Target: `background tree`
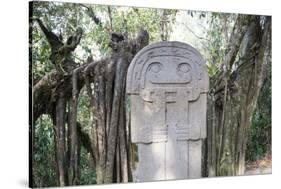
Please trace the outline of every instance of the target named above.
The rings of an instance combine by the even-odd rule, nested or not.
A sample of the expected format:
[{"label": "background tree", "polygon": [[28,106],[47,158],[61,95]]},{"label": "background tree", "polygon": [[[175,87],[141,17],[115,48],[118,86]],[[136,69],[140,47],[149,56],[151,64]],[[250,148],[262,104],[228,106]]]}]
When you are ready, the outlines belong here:
[{"label": "background tree", "polygon": [[259,16],[239,15],[236,21],[232,31],[221,68],[211,79],[210,89],[208,103],[208,139],[207,143],[208,147],[208,160],[209,176],[222,175],[239,175],[244,174],[245,168],[245,157],[248,134],[252,119],[252,114],[255,109],[260,90],[264,79],[264,67],[270,63],[271,44],[271,18]]}]

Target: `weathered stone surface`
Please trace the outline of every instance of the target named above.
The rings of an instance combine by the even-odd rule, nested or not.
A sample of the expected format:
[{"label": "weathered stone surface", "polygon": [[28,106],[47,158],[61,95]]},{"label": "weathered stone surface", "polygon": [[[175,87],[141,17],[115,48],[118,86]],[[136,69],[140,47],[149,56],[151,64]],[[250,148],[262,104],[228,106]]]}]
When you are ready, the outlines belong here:
[{"label": "weathered stone surface", "polygon": [[206,93],[208,92],[209,82],[205,64],[199,52],[192,47],[186,44],[178,42],[159,42],[145,47],[138,53],[130,64],[127,76],[127,94],[129,94],[131,99],[131,138],[132,142],[137,144],[138,148],[138,156],[139,160],[136,175],[135,181],[146,181],[174,179],[197,178],[201,176],[201,153],[202,139],[206,138]]}]

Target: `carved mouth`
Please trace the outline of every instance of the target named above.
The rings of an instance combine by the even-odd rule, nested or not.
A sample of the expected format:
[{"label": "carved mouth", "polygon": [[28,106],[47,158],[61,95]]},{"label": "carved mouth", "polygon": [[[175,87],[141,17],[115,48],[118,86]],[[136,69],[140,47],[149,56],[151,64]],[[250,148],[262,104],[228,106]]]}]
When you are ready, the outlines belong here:
[{"label": "carved mouth", "polygon": [[158,81],[160,80],[155,81],[151,80],[149,81],[153,84],[171,84],[169,85],[178,84],[187,84],[191,81],[190,80],[182,81],[169,81],[165,80],[161,81],[162,80]]},{"label": "carved mouth", "polygon": [[149,78],[149,81],[153,84],[186,84],[190,83],[191,79],[190,75],[187,75],[183,77],[168,77],[164,78],[158,77],[157,78],[153,77]]}]

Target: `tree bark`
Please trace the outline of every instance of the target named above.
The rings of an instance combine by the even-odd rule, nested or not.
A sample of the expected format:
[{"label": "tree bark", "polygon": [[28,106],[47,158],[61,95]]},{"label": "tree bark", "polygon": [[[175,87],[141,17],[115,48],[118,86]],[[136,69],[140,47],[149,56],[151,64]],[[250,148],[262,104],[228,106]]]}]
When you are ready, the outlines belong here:
[{"label": "tree bark", "polygon": [[66,100],[63,92],[61,92],[58,100],[56,104],[56,111],[55,126],[54,124],[55,130],[56,152],[56,158],[57,166],[58,172],[57,170],[58,175],[59,185],[62,186],[66,186],[67,184],[66,171],[66,156],[65,137],[65,116]]},{"label": "tree bark", "polygon": [[72,96],[68,103],[69,103],[69,112],[68,127],[69,137],[68,142],[69,140],[69,147],[68,145],[69,151],[69,164],[68,169],[69,181],[69,185],[75,185],[79,184],[79,175],[78,146],[77,124],[77,106],[78,94],[77,77],[77,73],[78,69],[73,70],[72,81]]},{"label": "tree bark", "polygon": [[113,95],[113,103],[111,115],[111,119],[109,131],[107,139],[108,140],[107,145],[107,157],[106,164],[105,179],[105,183],[112,183],[113,179],[113,172],[114,162],[115,152],[117,144],[116,142],[117,140],[117,136],[119,128],[117,127],[121,127],[120,123],[120,119],[124,116],[124,111],[122,115],[120,112],[120,106],[122,106],[123,100],[122,102],[122,98],[124,95],[124,84],[126,76],[125,74],[126,68],[128,64],[127,60],[122,57],[118,59],[117,58],[116,67],[116,72],[115,83]]}]

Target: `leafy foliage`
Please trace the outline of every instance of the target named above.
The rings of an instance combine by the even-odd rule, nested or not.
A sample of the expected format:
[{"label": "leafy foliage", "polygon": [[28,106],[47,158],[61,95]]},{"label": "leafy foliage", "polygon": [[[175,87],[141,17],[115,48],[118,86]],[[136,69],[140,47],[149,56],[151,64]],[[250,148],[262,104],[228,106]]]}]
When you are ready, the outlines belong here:
[{"label": "leafy foliage", "polygon": [[81,185],[85,185],[96,184],[96,175],[93,163],[93,160],[89,153],[88,154],[84,148],[81,148],[81,152],[80,167],[81,174],[80,177],[80,183]]},{"label": "leafy foliage", "polygon": [[47,73],[51,71],[54,67],[50,60],[49,61],[50,48],[47,41],[45,40],[43,35],[41,31],[37,28],[34,27],[33,31],[32,29],[32,67],[33,81],[35,81],[35,82],[41,78]]},{"label": "leafy foliage", "polygon": [[218,70],[224,59],[225,51],[227,47],[228,41],[228,39],[231,33],[232,29],[236,16],[237,15],[230,14],[226,14],[212,13],[209,23],[210,24],[210,28],[207,32],[209,43],[206,43],[207,58],[208,66],[208,72],[210,76],[214,75],[217,70]]},{"label": "leafy foliage", "polygon": [[56,186],[56,176],[55,169],[56,171],[55,158],[55,153],[54,134],[53,129],[52,122],[49,116],[45,115],[42,115],[36,122],[34,126],[35,128],[34,139],[33,143],[34,141],[33,162],[34,160],[33,169],[33,181],[34,186],[41,187],[52,186]]}]

